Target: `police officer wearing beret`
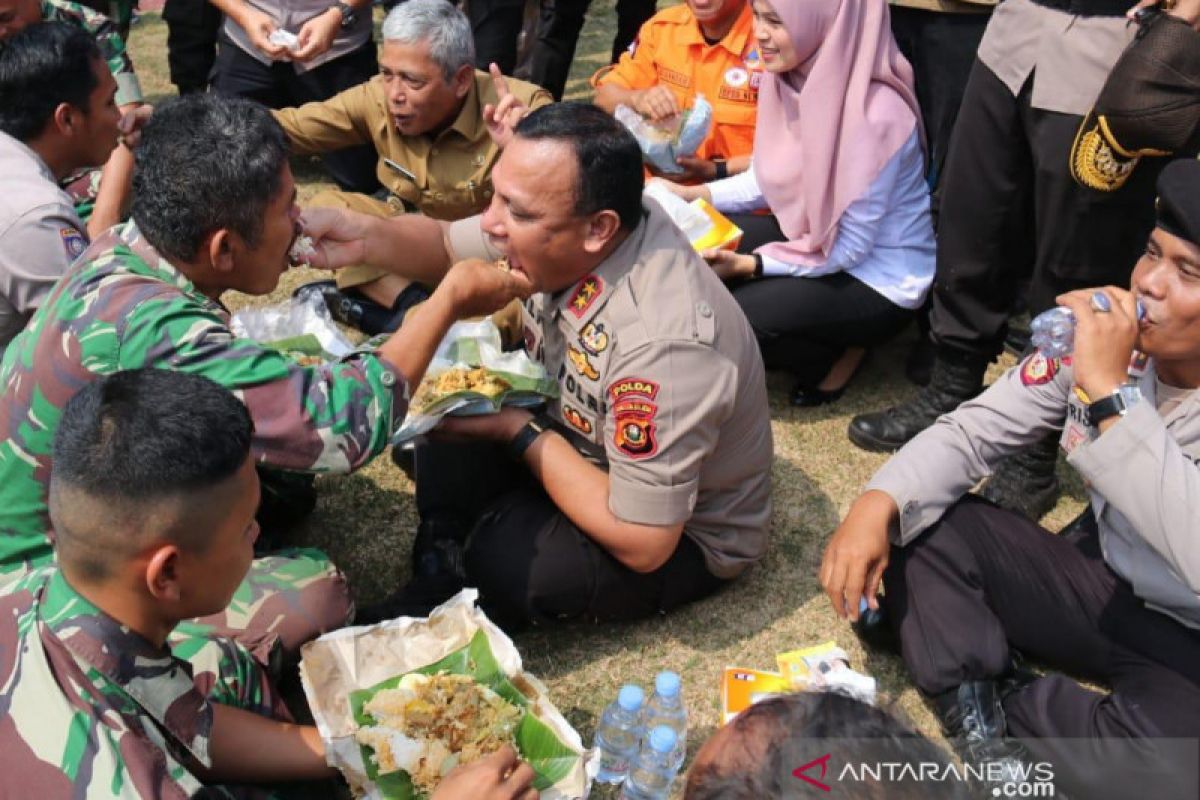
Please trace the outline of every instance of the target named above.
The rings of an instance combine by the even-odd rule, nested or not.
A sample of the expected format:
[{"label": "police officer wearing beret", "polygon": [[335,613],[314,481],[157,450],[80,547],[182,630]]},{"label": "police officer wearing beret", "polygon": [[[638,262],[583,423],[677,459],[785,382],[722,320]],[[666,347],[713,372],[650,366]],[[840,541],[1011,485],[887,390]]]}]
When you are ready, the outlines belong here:
[{"label": "police officer wearing beret", "polygon": [[[1074,354],[1059,361],[1034,353],[973,401],[965,403],[911,441],[876,474],[829,542],[819,576],[838,614],[858,619],[860,597],[875,598],[881,579],[885,586],[884,606],[900,638],[903,657],[919,689],[932,699],[950,735],[963,737],[970,755],[984,760],[1017,756],[1004,737],[1025,737],[1034,757],[1053,761],[1060,786],[1073,797],[1132,796],[1133,787],[1154,785],[1159,798],[1187,788],[1171,780],[1195,780],[1195,756],[1176,764],[1147,740],[1200,737],[1200,390],[1200,161],[1171,162],[1158,180],[1157,224],[1125,290],[1114,286],[1070,292],[1056,299],[1077,317]],[[1061,535],[966,493],[1007,455],[1059,428],[1062,448],[1087,485],[1091,508]],[[1098,692],[1057,671],[1037,677],[1013,667],[1017,651],[1048,667],[1108,685],[1112,693]]]}]

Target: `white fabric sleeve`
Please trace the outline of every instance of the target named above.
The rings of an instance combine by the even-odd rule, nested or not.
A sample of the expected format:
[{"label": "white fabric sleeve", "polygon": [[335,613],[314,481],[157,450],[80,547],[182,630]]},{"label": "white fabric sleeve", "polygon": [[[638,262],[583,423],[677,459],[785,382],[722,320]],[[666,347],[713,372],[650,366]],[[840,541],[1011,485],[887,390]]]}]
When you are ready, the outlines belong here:
[{"label": "white fabric sleeve", "polygon": [[746,170],[736,175],[711,182],[707,184],[711,197],[711,202],[714,208],[723,213],[745,213],[765,209],[767,205],[754,173],[752,162]]}]

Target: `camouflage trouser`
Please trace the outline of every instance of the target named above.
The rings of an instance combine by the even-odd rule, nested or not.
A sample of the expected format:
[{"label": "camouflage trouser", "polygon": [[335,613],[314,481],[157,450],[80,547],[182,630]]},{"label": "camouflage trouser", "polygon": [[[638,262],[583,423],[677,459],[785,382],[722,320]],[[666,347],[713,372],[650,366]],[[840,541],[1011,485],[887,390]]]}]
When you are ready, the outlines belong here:
[{"label": "camouflage trouser", "polygon": [[[201,668],[202,664],[179,651],[177,642],[231,638],[248,651],[256,661],[277,676],[284,665],[296,664],[301,645],[323,633],[346,625],[352,617],[354,608],[344,576],[321,551],[314,549],[292,549],[255,559],[225,612],[180,623],[172,636],[172,646],[178,655]],[[202,654],[212,665],[211,654]]]}]

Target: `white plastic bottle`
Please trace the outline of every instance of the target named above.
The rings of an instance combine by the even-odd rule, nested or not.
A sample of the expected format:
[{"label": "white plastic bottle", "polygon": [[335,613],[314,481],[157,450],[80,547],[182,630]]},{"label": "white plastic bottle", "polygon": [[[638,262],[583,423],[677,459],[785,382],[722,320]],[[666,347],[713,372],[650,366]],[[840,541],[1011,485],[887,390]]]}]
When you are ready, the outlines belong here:
[{"label": "white plastic bottle", "polygon": [[631,767],[628,779],[624,784],[621,796],[624,800],[668,800],[678,767],[673,760],[673,755],[677,742],[674,730],[666,725],[660,725],[652,729],[637,757]]},{"label": "white plastic bottle", "polygon": [[687,732],[687,713],[682,700],[680,675],[671,671],[663,671],[656,676],[654,692],[647,704],[643,713],[643,727],[646,738],[655,726],[664,725],[672,729],[676,737],[676,743],[673,758],[674,767],[678,770],[682,763],[686,754]]},{"label": "white plastic bottle", "polygon": [[596,777],[597,783],[618,784],[624,781],[629,771],[630,763],[636,756],[642,736],[641,717],[645,692],[638,686],[630,684],[622,687],[616,700],[605,709],[596,731],[594,744],[599,753],[599,770]]}]

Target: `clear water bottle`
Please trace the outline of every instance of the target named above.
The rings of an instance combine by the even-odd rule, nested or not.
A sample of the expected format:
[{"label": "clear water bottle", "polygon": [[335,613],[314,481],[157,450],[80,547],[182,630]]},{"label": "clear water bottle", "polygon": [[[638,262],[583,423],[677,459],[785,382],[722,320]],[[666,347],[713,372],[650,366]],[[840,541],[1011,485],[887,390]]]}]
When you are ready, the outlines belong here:
[{"label": "clear water bottle", "polygon": [[644,696],[643,690],[638,686],[629,684],[622,687],[616,700],[605,709],[596,732],[594,744],[599,753],[599,768],[596,778],[599,783],[618,784],[624,781],[629,771],[631,762],[637,754],[642,735],[641,718]]},{"label": "clear water bottle", "polygon": [[677,673],[670,671],[662,671],[656,676],[654,692],[647,704],[643,714],[643,725],[647,741],[650,733],[656,726],[664,725],[672,729],[676,738],[675,751],[673,755],[673,764],[676,770],[682,765],[686,752],[687,730],[687,714],[681,696],[681,679]]},{"label": "clear water bottle", "polygon": [[674,779],[678,771],[678,767],[673,760],[673,752],[676,748],[677,742],[675,731],[666,725],[660,725],[653,728],[631,767],[628,779],[624,785],[621,796],[626,800],[665,800],[669,798]]},{"label": "clear water bottle", "polygon": [[[1070,354],[1074,348],[1075,316],[1068,307],[1059,306],[1043,312],[1031,321],[1031,343],[1047,358],[1061,358]],[[1139,320],[1145,317],[1145,308],[1139,299],[1137,303],[1137,316]]]}]

